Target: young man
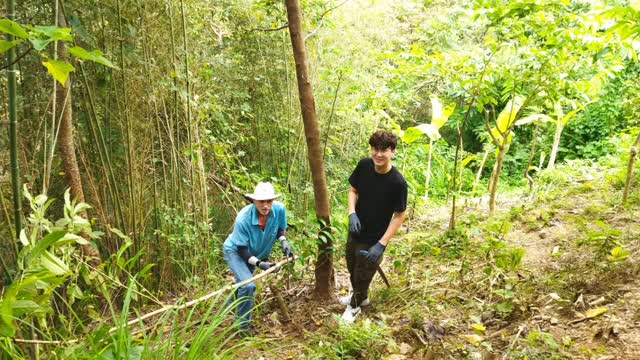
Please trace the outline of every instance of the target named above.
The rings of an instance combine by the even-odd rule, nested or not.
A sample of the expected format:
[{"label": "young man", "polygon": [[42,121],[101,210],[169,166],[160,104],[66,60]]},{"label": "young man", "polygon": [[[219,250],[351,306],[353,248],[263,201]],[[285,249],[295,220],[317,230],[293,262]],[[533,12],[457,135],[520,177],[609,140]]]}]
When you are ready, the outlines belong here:
[{"label": "young man", "polygon": [[[294,256],[290,245],[286,239],[286,231],[287,227],[286,210],[284,204],[273,200],[282,195],[275,193],[273,184],[260,182],[256,185],[254,193],[245,195],[254,203],[241,209],[236,218],[233,231],[225,241],[223,247],[224,259],[232,271],[238,283],[246,280],[252,277],[256,267],[266,270],[276,265],[267,261],[277,238],[280,242],[284,255],[290,257]],[[254,305],[254,294],[257,286],[253,281],[237,289],[236,295],[239,299],[235,319],[244,333],[248,334],[251,317],[251,311]]]},{"label": "young man", "polygon": [[[353,294],[341,298],[340,302],[347,306],[342,317],[347,323],[352,323],[360,312],[360,306],[369,304],[368,292],[371,281],[378,267],[382,260],[383,254],[389,242],[400,227],[405,217],[405,212],[407,204],[407,184],[403,176],[392,164],[392,159],[396,151],[397,139],[391,132],[377,131],[370,137],[371,157],[363,159],[359,162],[349,179],[351,186],[348,196],[349,232],[346,248],[346,258]],[[366,256],[359,254],[363,250],[367,252]]]}]

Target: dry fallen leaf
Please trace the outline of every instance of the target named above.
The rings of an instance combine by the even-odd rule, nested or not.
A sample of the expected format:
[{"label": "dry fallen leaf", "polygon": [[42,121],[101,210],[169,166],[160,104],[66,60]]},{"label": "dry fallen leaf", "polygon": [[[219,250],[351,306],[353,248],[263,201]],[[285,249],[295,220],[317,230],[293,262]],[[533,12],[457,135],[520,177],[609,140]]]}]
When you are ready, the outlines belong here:
[{"label": "dry fallen leaf", "polygon": [[414,348],[410,345],[406,343],[401,343],[400,346],[400,354],[406,355],[406,354],[410,353],[413,349]]},{"label": "dry fallen leaf", "polygon": [[585,314],[587,318],[593,318],[601,315],[607,312],[609,310],[605,307],[599,307],[601,308],[596,308],[587,310]]},{"label": "dry fallen leaf", "polygon": [[476,334],[469,334],[465,335],[461,335],[460,337],[468,342],[473,345],[477,345],[483,341],[484,339],[484,337]]}]

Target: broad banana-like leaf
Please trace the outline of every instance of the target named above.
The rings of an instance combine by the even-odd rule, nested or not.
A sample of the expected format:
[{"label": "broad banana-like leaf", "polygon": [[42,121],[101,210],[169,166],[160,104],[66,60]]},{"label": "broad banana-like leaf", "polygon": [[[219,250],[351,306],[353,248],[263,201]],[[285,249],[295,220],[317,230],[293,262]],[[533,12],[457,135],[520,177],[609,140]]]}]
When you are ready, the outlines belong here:
[{"label": "broad banana-like leaf", "polygon": [[552,118],[544,114],[533,114],[518,120],[515,123],[516,126],[520,126],[528,124],[534,122],[538,121],[547,122],[552,122],[556,121]]},{"label": "broad banana-like leaf", "polygon": [[593,102],[593,100],[592,100],[580,106],[574,110],[565,115],[562,119],[562,122],[563,126],[567,124],[575,115],[581,111],[589,104]]},{"label": "broad banana-like leaf", "polygon": [[471,155],[462,160],[461,165],[462,168],[464,168],[472,161],[477,160],[477,156],[475,155]]},{"label": "broad banana-like leaf", "polygon": [[435,95],[430,96],[432,107],[432,118],[431,123],[436,129],[440,129],[448,120],[451,115],[455,109],[455,104],[444,107],[437,95],[433,94]]},{"label": "broad banana-like leaf", "polygon": [[522,106],[524,102],[524,98],[520,96],[516,96],[509,101],[499,115],[496,121],[496,125],[501,132],[504,133],[513,125],[516,116]]},{"label": "broad banana-like leaf", "polygon": [[401,138],[405,143],[410,144],[420,139],[423,135],[427,135],[432,141],[436,141],[441,137],[437,129],[431,124],[422,124],[416,127],[409,127],[404,133]]},{"label": "broad banana-like leaf", "polygon": [[435,141],[441,138],[441,136],[439,133],[438,129],[435,125],[431,124],[422,124],[416,127],[416,128],[426,135],[433,141]]}]

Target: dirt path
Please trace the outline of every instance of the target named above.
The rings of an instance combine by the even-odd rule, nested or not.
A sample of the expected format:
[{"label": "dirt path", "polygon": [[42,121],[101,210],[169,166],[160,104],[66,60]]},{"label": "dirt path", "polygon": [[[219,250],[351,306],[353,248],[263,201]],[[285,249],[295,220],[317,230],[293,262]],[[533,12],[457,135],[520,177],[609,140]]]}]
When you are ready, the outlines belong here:
[{"label": "dirt path", "polygon": [[[311,279],[296,284],[287,293],[292,321],[288,324],[279,323],[274,306],[266,310],[259,329],[264,336],[286,347],[273,358],[284,359],[312,358],[413,359],[465,358],[504,359],[640,359],[640,267],[638,243],[640,228],[636,220],[640,215],[640,209],[624,211],[606,205],[611,192],[595,190],[591,192],[566,193],[559,197],[533,203],[519,193],[498,197],[499,213],[489,219],[485,199],[466,201],[459,220],[459,227],[483,230],[502,220],[510,226],[503,239],[506,244],[524,249],[522,264],[517,273],[516,297],[513,314],[505,317],[495,313],[497,293],[485,287],[494,285],[484,282],[482,259],[454,258],[450,261],[436,260],[450,243],[439,244],[437,239],[448,228],[449,206],[429,209],[413,220],[408,232],[404,228],[401,236],[385,256],[384,268],[393,286],[387,290],[379,279],[374,279],[371,308],[365,309],[352,335],[336,322],[344,307],[334,303],[319,304],[313,300]],[[619,263],[607,261],[605,255],[595,261],[593,244],[584,244],[589,235],[594,238],[611,237],[631,251],[632,256]],[[336,296],[348,294],[349,282],[342,258],[336,258]],[[365,336],[371,321],[390,331],[381,338]],[[471,234],[470,247],[481,247],[487,239],[477,234]],[[472,329],[478,320],[486,327],[476,338]],[[601,315],[590,314],[596,309],[601,309]],[[600,221],[606,229],[597,228]]]}]

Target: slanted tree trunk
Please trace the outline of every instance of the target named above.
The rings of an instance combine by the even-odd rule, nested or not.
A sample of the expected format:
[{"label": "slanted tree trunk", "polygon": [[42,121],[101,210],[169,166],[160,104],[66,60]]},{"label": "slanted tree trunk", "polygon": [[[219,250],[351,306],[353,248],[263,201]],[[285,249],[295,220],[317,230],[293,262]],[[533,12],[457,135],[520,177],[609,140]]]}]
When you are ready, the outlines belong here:
[{"label": "slanted tree trunk", "polygon": [[626,203],[630,189],[635,165],[635,162],[637,158],[638,151],[638,147],[640,144],[640,134],[638,134],[630,150],[630,156],[628,165],[627,174],[624,191],[623,196],[623,203]]},{"label": "slanted tree trunk", "polygon": [[483,157],[480,163],[474,183],[472,187],[472,194],[474,194],[478,184],[479,184],[484,167],[485,164],[488,158],[491,149],[487,149],[484,153]]},{"label": "slanted tree trunk", "polygon": [[425,187],[425,193],[424,198],[425,204],[428,200],[429,196],[430,183],[431,175],[431,167],[433,152],[433,147],[434,141],[430,140],[429,148],[428,161],[428,167],[425,176],[426,176]]},{"label": "slanted tree trunk", "polygon": [[320,134],[315,107],[315,102],[309,74],[302,28],[302,13],[299,0],[286,0],[289,29],[293,49],[301,108],[308,151],[308,156],[313,184],[316,215],[321,224],[320,238],[318,250],[318,258],[315,270],[316,284],[315,293],[321,299],[328,299],[334,296],[333,243],[329,235],[330,215],[329,203],[324,164],[322,154]]},{"label": "slanted tree trunk", "polygon": [[468,115],[462,125],[462,128],[458,127],[457,133],[458,131],[457,143],[454,160],[453,177],[451,188],[452,190],[452,199],[451,214],[449,222],[448,230],[452,232],[455,228],[456,220],[456,212],[457,208],[456,203],[456,180],[458,173],[457,169],[459,161],[458,162],[459,155],[463,149],[462,148],[462,135],[464,131],[464,126],[466,122]]},{"label": "slanted tree trunk", "polygon": [[[65,85],[56,87],[56,109],[59,109],[60,124],[58,144],[66,181],[70,189],[71,196],[78,202],[85,202],[80,173],[76,155],[73,137],[73,124],[71,82],[71,75]],[[83,253],[94,261],[99,259],[99,254],[97,250],[87,244],[82,246]],[[59,59],[62,61],[68,61],[69,56],[64,42],[60,41],[57,43]],[[61,10],[58,17],[59,26],[63,27],[67,27],[67,23]],[[83,211],[82,216],[86,218],[87,214]]]},{"label": "slanted tree trunk", "polygon": [[559,146],[561,135],[563,131],[564,126],[561,119],[557,120],[556,130],[553,143],[549,161],[547,168],[552,169],[550,168],[554,168],[556,158],[559,147]]},{"label": "slanted tree trunk", "polygon": [[540,122],[536,122],[536,125],[535,130],[533,136],[532,145],[528,162],[526,166],[524,171],[524,175],[527,180],[529,184],[529,191],[531,191],[533,187],[533,179],[529,174],[529,170],[531,166],[532,161],[535,154],[537,138],[538,130],[539,132]]},{"label": "slanted tree trunk", "polygon": [[[490,181],[490,189],[489,187],[490,196],[489,203],[490,215],[493,215],[495,211],[495,207],[497,192],[498,184],[504,160],[508,145],[502,144],[498,149],[499,151],[496,163],[494,167]],[[508,132],[504,137],[508,136]]]},{"label": "slanted tree trunk", "polygon": [[[15,235],[17,239],[21,230],[22,217],[20,180],[18,159],[17,146],[17,104],[15,63],[15,46],[7,51],[7,62],[8,66],[7,70],[9,106],[8,110],[9,114],[10,161],[11,165],[12,190],[13,194],[14,216]],[[15,0],[7,0],[7,18],[12,21],[15,16]],[[13,41],[15,37],[7,33],[7,41]]]}]

